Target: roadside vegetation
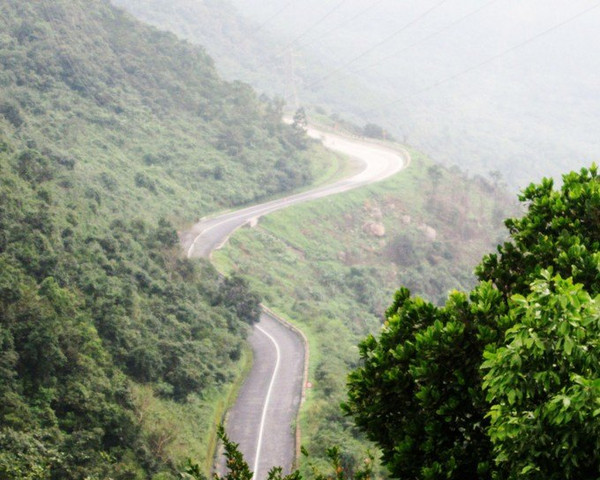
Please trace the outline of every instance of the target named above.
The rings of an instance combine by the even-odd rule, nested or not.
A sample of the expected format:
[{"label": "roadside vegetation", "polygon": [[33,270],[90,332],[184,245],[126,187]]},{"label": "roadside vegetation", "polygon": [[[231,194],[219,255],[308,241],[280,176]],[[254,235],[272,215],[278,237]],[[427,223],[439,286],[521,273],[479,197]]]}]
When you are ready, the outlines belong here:
[{"label": "roadside vegetation", "polygon": [[520,198],[527,206],[527,215],[506,221],[511,237],[494,252],[485,256],[476,271],[479,282],[468,294],[454,291],[440,308],[402,289],[396,293],[394,302],[386,313],[387,321],[379,336],[370,336],[360,344],[361,365],[349,376],[349,394],[343,410],[383,449],[383,459],[394,478],[563,479],[596,479],[600,465],[598,444],[600,389],[600,359],[597,352],[600,329],[600,180],[596,166],[563,176],[563,187],[555,190],[551,179],[527,188]]},{"label": "roadside vegetation", "polygon": [[347,373],[358,365],[357,343],[369,332],[379,331],[387,305],[398,285],[407,285],[413,291],[440,305],[453,287],[469,291],[477,280],[471,272],[481,256],[504,238],[502,219],[516,211],[516,207],[498,181],[469,176],[457,169],[448,170],[435,164],[416,152],[412,152],[413,160],[410,167],[398,175],[379,184],[290,208],[261,219],[256,227],[238,230],[224,248],[212,255],[218,269],[244,276],[268,306],[300,327],[308,336],[311,352],[310,389],[302,417],[303,444],[310,454],[312,464],[325,468],[328,462],[325,452],[333,445],[343,444],[345,468],[351,471],[363,462],[368,443],[358,433],[351,419],[343,415],[339,408],[346,395],[345,385]]},{"label": "roadside vegetation", "polygon": [[[379,333],[369,335],[359,344],[359,359],[348,378],[347,397],[337,415],[348,415],[352,426],[365,433],[381,450],[382,463],[393,478],[445,479],[594,479],[600,466],[600,452],[598,447],[600,388],[600,358],[597,353],[600,333],[600,179],[596,166],[563,176],[563,185],[557,190],[550,179],[529,186],[519,198],[527,207],[525,216],[505,221],[511,236],[493,253],[485,255],[476,269],[478,282],[468,293],[452,291],[443,305],[438,306],[402,288],[396,292]],[[352,461],[352,444],[346,443],[343,449],[324,449],[335,470],[333,474],[321,474],[323,464],[291,474],[284,479],[317,478],[355,479],[369,478],[375,473],[368,457],[362,462]],[[229,445],[230,466],[243,474],[248,470],[234,445]],[[327,338],[325,345],[342,343],[341,324],[336,324],[337,335]],[[304,326],[311,331],[314,318],[309,318]],[[282,478],[274,469],[272,478]],[[337,431],[336,440],[343,438]]]},{"label": "roadside vegetation", "polygon": [[[181,252],[177,231],[199,217],[302,189],[340,173],[339,159],[305,137],[303,129],[281,124],[283,101],[260,96],[244,83],[222,81],[206,51],[139,23],[103,0],[6,0],[0,4],[0,477],[32,480],[205,478],[216,437],[215,429],[251,360],[244,338],[258,317],[260,300],[305,331],[311,346],[310,389],[301,420],[307,459],[288,479],[362,478],[389,473],[410,478],[589,479],[597,476],[600,390],[598,348],[600,184],[595,168],[566,176],[560,191],[549,180],[524,191],[525,218],[507,221],[511,238],[470,273],[483,255],[507,238],[501,219],[520,215],[495,172],[489,179],[438,166],[414,151],[412,168],[378,185],[274,213],[253,228],[239,230],[214,258],[224,277],[206,261],[188,261]],[[240,455],[221,432],[231,462],[228,480],[252,478]],[[356,132],[375,138],[389,138],[384,128],[371,123]],[[383,455],[383,464],[372,463],[372,457]],[[285,477],[274,469],[272,480]]]}]

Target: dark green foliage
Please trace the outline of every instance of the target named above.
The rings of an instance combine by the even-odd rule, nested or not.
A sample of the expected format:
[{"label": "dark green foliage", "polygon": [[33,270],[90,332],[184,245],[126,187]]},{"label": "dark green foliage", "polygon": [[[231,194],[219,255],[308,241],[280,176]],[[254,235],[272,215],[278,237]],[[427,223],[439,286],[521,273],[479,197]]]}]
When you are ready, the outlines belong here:
[{"label": "dark green foliage", "polygon": [[[3,176],[0,186],[2,236],[0,240],[0,414],[0,477],[22,478],[82,478],[87,475],[102,478],[136,478],[139,473],[160,468],[155,459],[147,456],[129,397],[128,377],[139,382],[160,384],[162,394],[184,402],[188,394],[200,394],[207,387],[230,381],[234,361],[238,359],[245,330],[244,323],[256,319],[259,300],[239,278],[221,280],[209,265],[193,263],[180,257],[177,235],[169,221],[161,218],[156,226],[140,220],[90,221],[85,209],[65,209],[60,195],[51,203],[35,178],[21,175],[20,166],[24,153],[0,154]],[[36,159],[36,165],[46,165],[49,160],[37,152],[25,151],[26,157]],[[56,188],[48,179],[50,192]]]},{"label": "dark green foliage", "polygon": [[238,449],[238,445],[230,441],[226,435],[222,424],[219,428],[218,433],[219,437],[223,443],[224,449],[224,455],[226,459],[227,474],[223,477],[223,480],[251,480],[253,476],[247,463]]},{"label": "dark green foliage", "polygon": [[6,101],[2,101],[0,104],[0,114],[11,124],[15,127],[20,127],[24,122],[19,108],[17,104],[13,102]]},{"label": "dark green foliage", "polygon": [[344,406],[345,411],[354,415],[355,421],[383,450],[383,461],[396,478],[476,478],[490,478],[486,462],[490,447],[483,424],[471,421],[474,416],[478,416],[482,393],[464,387],[478,382],[479,374],[478,344],[469,339],[474,338],[468,302],[463,294],[453,293],[445,307],[439,308],[419,298],[411,299],[407,289],[397,292],[395,302],[386,313],[387,323],[378,340],[372,336],[360,344],[360,354],[366,365],[349,376],[348,402]]},{"label": "dark green foliage", "polygon": [[[176,468],[166,455],[158,455],[153,436],[144,430],[131,382],[146,384],[144,389],[173,403],[196,402],[232,379],[248,327],[258,316],[258,298],[240,278],[222,279],[209,264],[182,259],[175,225],[221,207],[243,203],[305,183],[311,178],[306,155],[292,145],[293,128],[281,125],[281,102],[258,97],[246,84],[222,82],[205,52],[138,23],[101,0],[68,0],[29,2],[10,0],[0,3],[0,303],[0,478],[71,479],[89,478],[142,479],[159,472],[174,476]],[[220,138],[235,138],[235,148],[219,149]]]},{"label": "dark green foliage", "polygon": [[220,304],[232,310],[238,318],[245,321],[250,324],[258,321],[261,312],[260,305],[260,297],[255,293],[251,292],[247,281],[238,275],[234,274],[223,280],[220,284],[218,293],[215,298],[215,303]]},{"label": "dark green foliage", "polygon": [[393,136],[382,127],[379,125],[371,123],[367,123],[364,127],[362,133],[365,137],[377,139],[394,140]]},{"label": "dark green foliage", "polygon": [[302,133],[306,133],[308,125],[308,120],[306,112],[304,108],[300,106],[297,110],[294,115],[292,125],[295,130]]},{"label": "dark green foliage", "polygon": [[597,387],[600,362],[594,353],[600,333],[597,302],[591,298],[600,292],[600,181],[595,167],[566,175],[560,191],[553,190],[550,180],[528,188],[520,199],[529,205],[525,217],[506,221],[512,239],[497,250],[498,254],[486,256],[477,271],[481,282],[468,297],[459,293],[451,294],[444,307],[436,307],[418,298],[411,299],[407,290],[400,290],[386,316],[387,322],[379,338],[369,337],[359,346],[363,365],[350,375],[348,400],[343,409],[383,448],[384,460],[393,475],[402,478],[498,478],[596,478],[600,465],[600,453],[597,446]]},{"label": "dark green foliage", "polygon": [[293,133],[292,139],[293,143],[299,148],[304,149],[307,147],[308,141],[307,133],[308,121],[307,115],[305,109],[302,107],[298,108],[293,117],[293,121],[292,126],[294,134]]}]

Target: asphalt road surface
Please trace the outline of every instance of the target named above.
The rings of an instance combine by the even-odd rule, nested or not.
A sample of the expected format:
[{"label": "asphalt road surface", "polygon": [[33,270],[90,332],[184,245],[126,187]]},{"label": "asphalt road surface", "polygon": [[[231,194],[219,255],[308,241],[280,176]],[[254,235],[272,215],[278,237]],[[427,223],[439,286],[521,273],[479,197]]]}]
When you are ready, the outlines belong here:
[{"label": "asphalt road surface", "polygon": [[376,144],[329,133],[321,132],[315,129],[309,129],[309,135],[315,138],[321,138],[325,147],[347,155],[361,162],[362,168],[352,176],[312,190],[239,210],[222,214],[216,217],[201,220],[181,237],[182,243],[187,252],[188,257],[209,257],[212,251],[221,247],[236,229],[266,214],[303,202],[339,193],[382,180],[398,172],[408,164],[410,158],[407,152],[390,149]]},{"label": "asphalt road surface", "polygon": [[[272,466],[282,466],[285,473],[289,473],[294,462],[295,452],[295,432],[293,427],[301,401],[304,366],[304,345],[298,334],[286,327],[266,313],[262,313],[259,324],[255,326],[249,339],[254,353],[253,367],[239,392],[238,400],[227,416],[226,431],[232,441],[236,442],[257,479],[265,479]],[[223,471],[223,460],[220,458],[220,470]]]},{"label": "asphalt road surface", "polygon": [[[297,334],[269,315],[264,312],[260,321],[254,328],[249,340],[254,353],[254,363],[251,371],[240,391],[236,403],[227,415],[226,430],[231,439],[240,445],[240,449],[257,479],[265,479],[271,466],[282,466],[285,474],[291,471],[295,454],[295,433],[293,429],[301,399],[305,353],[303,342]],[[182,242],[187,251],[188,257],[209,257],[212,252],[222,246],[236,229],[267,214],[296,204],[339,193],[388,178],[408,165],[410,158],[408,152],[395,150],[373,143],[310,129],[309,136],[321,139],[326,147],[352,157],[361,163],[361,168],[350,177],[309,191],[201,220],[188,232],[182,235]]]}]

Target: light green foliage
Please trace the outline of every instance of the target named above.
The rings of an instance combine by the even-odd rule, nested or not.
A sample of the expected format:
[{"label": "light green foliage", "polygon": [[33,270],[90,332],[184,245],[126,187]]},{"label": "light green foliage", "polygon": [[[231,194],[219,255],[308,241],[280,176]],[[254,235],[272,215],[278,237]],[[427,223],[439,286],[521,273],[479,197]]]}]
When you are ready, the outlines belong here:
[{"label": "light green foliage", "polygon": [[512,327],[507,330],[503,347],[483,353],[486,361],[481,365],[485,373],[483,386],[487,393],[491,422],[489,434],[494,446],[494,455],[500,469],[508,472],[509,479],[591,479],[597,477],[600,454],[598,440],[600,433],[600,361],[600,308],[599,297],[593,300],[580,284],[573,284],[571,279],[565,280],[546,271],[542,273],[542,278],[532,283],[532,292],[526,297],[518,295],[512,297],[508,314]]},{"label": "light green foliage", "polygon": [[559,190],[554,190],[553,180],[545,179],[538,185],[531,184],[520,197],[521,201],[528,204],[528,214],[522,218],[507,220],[506,225],[511,235],[511,241],[499,247],[497,253],[487,255],[476,270],[480,279],[493,281],[500,291],[508,295],[516,293],[527,294],[530,283],[539,277],[541,271],[550,267],[564,278],[572,277],[576,283],[583,283],[590,292],[600,292],[600,276],[598,269],[600,262],[600,179],[596,165],[588,169],[582,169],[580,173],[572,172],[563,176],[563,183]]},{"label": "light green foliage", "polygon": [[141,24],[101,0],[7,1],[0,3],[0,385],[0,478],[113,479],[174,478],[178,462],[190,455],[205,463],[210,434],[228,389],[239,373],[248,324],[256,319],[259,299],[240,278],[222,279],[208,263],[183,259],[175,227],[209,212],[305,185],[312,177],[312,153],[324,158],[322,150],[310,143],[305,153],[293,147],[294,131],[280,123],[282,102],[258,96],[247,85],[222,81],[204,51]]},{"label": "light green foliage", "polygon": [[[316,480],[370,480],[372,476],[372,457],[368,458],[362,466],[354,472],[349,472],[344,468],[342,458],[343,454],[338,447],[329,447],[326,453],[329,460],[327,471],[323,471],[313,466],[311,475],[307,477]],[[226,472],[224,476],[217,474],[213,475],[215,480],[251,480],[254,476],[242,454],[238,449],[238,445],[229,440],[222,426],[218,427],[218,435],[223,444],[224,455],[226,459]],[[303,477],[298,469],[284,476],[282,467],[272,467],[268,474],[267,480],[302,480]],[[183,480],[206,480],[198,465],[188,460],[188,465],[180,475]],[[307,451],[303,449],[303,454],[307,455]]]},{"label": "light green foliage", "polygon": [[[142,25],[105,2],[59,1],[22,2],[11,0],[0,5],[0,118],[4,123],[3,130],[13,133],[23,143],[45,155],[48,161],[68,166],[75,174],[64,184],[66,196],[85,188],[95,210],[121,211],[136,214],[139,202],[152,202],[160,215],[189,221],[216,209],[247,203],[309,183],[312,178],[310,155],[313,151],[299,152],[294,145],[297,139],[293,129],[281,123],[283,103],[257,94],[247,85],[240,82],[228,83],[219,78],[212,61],[201,48],[180,42],[173,36]],[[23,174],[38,178],[45,175],[43,165],[34,166],[35,158],[23,158]]]}]

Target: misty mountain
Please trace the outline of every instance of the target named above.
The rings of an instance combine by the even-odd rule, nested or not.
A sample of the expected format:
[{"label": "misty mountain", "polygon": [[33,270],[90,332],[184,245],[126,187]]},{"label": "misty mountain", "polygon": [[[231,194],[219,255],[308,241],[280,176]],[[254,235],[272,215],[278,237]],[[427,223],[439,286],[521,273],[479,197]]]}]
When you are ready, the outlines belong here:
[{"label": "misty mountain", "polygon": [[144,19],[203,45],[217,57],[217,66],[230,77],[241,78],[260,88],[283,96],[293,105],[295,89],[300,103],[318,105],[360,123],[379,122],[397,136],[447,164],[455,164],[483,174],[498,169],[513,186],[521,186],[544,175],[557,175],[562,171],[586,165],[600,156],[600,147],[593,132],[599,127],[600,98],[595,94],[600,71],[596,28],[600,14],[598,9],[583,13],[594,4],[589,1],[568,2],[485,2],[462,0],[455,2],[398,2],[390,0],[373,1],[368,5],[358,0],[292,3],[279,0],[264,2],[257,0],[208,1],[115,0]]}]

